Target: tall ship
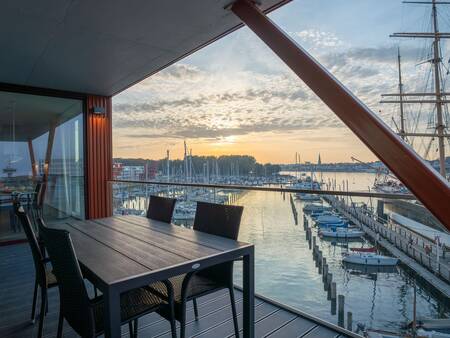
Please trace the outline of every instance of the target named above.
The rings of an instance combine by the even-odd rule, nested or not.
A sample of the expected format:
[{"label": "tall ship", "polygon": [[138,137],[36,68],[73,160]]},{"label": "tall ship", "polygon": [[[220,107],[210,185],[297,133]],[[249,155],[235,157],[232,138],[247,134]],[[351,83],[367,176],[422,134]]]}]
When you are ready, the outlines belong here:
[{"label": "tall ship", "polygon": [[[445,19],[443,6],[449,7],[450,2],[432,0],[428,1],[403,1],[409,5],[424,6],[430,13],[425,24],[429,31],[392,33],[390,37],[398,39],[418,39],[424,48],[415,66],[420,72],[420,81],[404,84],[402,72],[401,48],[398,48],[397,62],[398,70],[398,92],[383,94],[380,103],[392,104],[397,108],[392,120],[397,133],[402,139],[412,147],[440,173],[446,180],[450,178],[449,174],[450,158],[446,158],[446,148],[450,143],[450,134],[448,133],[450,92],[446,92],[446,85],[450,72],[450,59],[444,57],[445,50],[444,41],[450,38],[450,33],[440,31],[440,22]],[[385,200],[388,209],[419,222],[440,230],[446,231],[445,227],[418,201]],[[406,188],[390,174],[377,179],[374,186],[375,190],[382,192],[407,192]]]}]

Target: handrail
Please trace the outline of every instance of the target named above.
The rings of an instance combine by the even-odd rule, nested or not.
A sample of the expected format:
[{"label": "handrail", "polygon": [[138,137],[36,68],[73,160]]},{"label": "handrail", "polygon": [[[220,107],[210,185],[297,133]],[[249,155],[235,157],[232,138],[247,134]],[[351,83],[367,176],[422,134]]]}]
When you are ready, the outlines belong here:
[{"label": "handrail", "polygon": [[[277,192],[300,193],[304,193],[322,195],[347,196],[364,197],[369,197],[385,199],[392,199],[415,200],[416,198],[410,194],[399,194],[383,193],[365,192],[347,191],[325,190],[304,189],[268,187],[236,185],[218,184],[193,183],[183,182],[144,181],[130,180],[120,180],[116,179],[114,180],[109,180],[108,183],[120,183],[143,184],[156,185],[179,186],[209,188],[230,189],[245,190],[260,191]],[[273,184],[279,184],[278,182]]]}]

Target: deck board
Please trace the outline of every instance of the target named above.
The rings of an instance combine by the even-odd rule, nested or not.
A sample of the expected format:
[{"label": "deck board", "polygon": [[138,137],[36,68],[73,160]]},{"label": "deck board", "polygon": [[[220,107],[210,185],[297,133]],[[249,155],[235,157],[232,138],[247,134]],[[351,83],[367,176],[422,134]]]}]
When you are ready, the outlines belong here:
[{"label": "deck board", "polygon": [[[34,269],[30,251],[27,243],[10,246],[0,247],[0,302],[0,338],[29,338],[37,336],[37,324],[31,325],[30,318],[34,277]],[[301,316],[280,305],[256,296],[255,303],[255,323],[256,337],[305,337],[309,338],[318,337],[347,337],[341,331],[326,327],[319,323]],[[187,310],[187,337],[212,337],[216,338],[225,337],[234,337],[234,331],[230,304],[227,290],[223,290],[198,299],[199,311],[199,318],[197,322],[194,317],[192,303],[188,303]],[[139,337],[170,337],[170,327],[168,322],[157,314],[151,314],[139,319]],[[49,289],[49,311],[45,320],[44,331],[44,337],[51,338],[56,336],[59,303],[58,288]],[[236,303],[239,327],[242,334],[242,292],[236,288]],[[72,338],[77,336],[67,323],[64,326],[64,337]],[[128,325],[122,327],[122,335],[128,337]],[[94,295],[91,283],[86,282],[90,295]]]}]

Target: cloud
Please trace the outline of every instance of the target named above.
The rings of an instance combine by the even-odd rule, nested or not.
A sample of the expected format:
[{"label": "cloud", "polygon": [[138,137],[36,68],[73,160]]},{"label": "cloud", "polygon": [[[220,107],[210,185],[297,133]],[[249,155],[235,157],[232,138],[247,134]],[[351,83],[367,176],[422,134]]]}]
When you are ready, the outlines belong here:
[{"label": "cloud", "polygon": [[[184,60],[158,73],[115,98],[113,108],[114,114],[113,125],[118,137],[159,141],[165,138],[214,140],[230,136],[255,135],[268,133],[283,134],[326,128],[347,130],[341,121],[318,99],[314,93],[285,66],[270,67],[265,65],[275,63],[276,58],[269,59],[267,48],[255,39],[249,39],[245,32],[229,43],[233,48],[217,51],[215,46],[209,56],[208,63],[193,64],[193,59]],[[384,110],[381,116],[388,121],[393,114],[379,104],[381,94],[385,91],[396,91],[397,73],[396,62],[397,48],[392,46],[364,47],[353,47],[332,33],[309,29],[292,33],[293,38],[310,48],[320,62],[374,111]],[[414,63],[420,53],[418,49],[408,47],[401,50],[408,74],[416,67]],[[255,61],[261,66],[250,65],[249,57],[259,54]],[[405,75],[405,82],[414,83],[411,76]]]},{"label": "cloud", "polygon": [[298,32],[290,33],[292,35],[297,38],[302,43],[310,46],[315,49],[322,48],[328,48],[326,49],[342,47],[346,44],[342,40],[338,38],[335,34],[331,32],[327,32],[314,29],[307,29]]}]

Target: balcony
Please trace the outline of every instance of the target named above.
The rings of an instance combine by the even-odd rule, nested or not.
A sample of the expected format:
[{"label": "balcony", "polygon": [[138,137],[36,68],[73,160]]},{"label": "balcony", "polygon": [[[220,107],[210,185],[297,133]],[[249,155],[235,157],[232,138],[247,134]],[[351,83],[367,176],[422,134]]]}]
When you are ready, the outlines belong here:
[{"label": "balcony", "polygon": [[[0,55],[0,145],[2,177],[0,181],[0,337],[35,337],[37,326],[29,323],[34,273],[31,256],[22,230],[12,212],[12,197],[21,193],[32,211],[36,182],[44,182],[47,189],[43,202],[43,216],[48,224],[64,227],[72,222],[83,222],[88,233],[107,218],[140,217],[145,213],[151,195],[174,197],[177,202],[172,229],[191,231],[197,201],[242,205],[245,209],[239,240],[254,246],[256,279],[244,277],[245,264],[236,263],[235,276],[240,331],[250,337],[254,322],[257,337],[353,337],[379,329],[404,333],[411,327],[414,332],[417,317],[440,321],[450,316],[450,238],[449,187],[445,173],[445,145],[441,144],[439,163],[442,177],[406,143],[406,136],[419,135],[399,129],[399,136],[366,105],[346,88],[323,66],[294,42],[293,34],[312,37],[327,46],[326,32],[305,31],[284,33],[280,27],[291,27],[282,21],[279,27],[267,15],[290,0],[243,0],[144,2],[134,4],[114,0],[89,3],[72,1],[34,3],[30,1],[12,2],[0,5],[1,46],[9,52]],[[286,175],[279,181],[271,181],[271,174],[256,174],[269,168],[257,162],[240,177],[241,165],[229,162],[220,169],[204,158],[197,168],[205,172],[198,181],[192,180],[192,153],[184,147],[184,160],[179,149],[165,159],[155,160],[158,182],[116,181],[113,148],[127,147],[125,154],[136,144],[136,136],[154,139],[158,148],[152,156],[161,156],[161,137],[169,136],[178,141],[183,138],[230,139],[241,133],[258,134],[248,144],[255,144],[276,130],[298,136],[327,122],[336,128],[333,112],[357,137],[328,150],[352,148],[355,141],[379,161],[406,191],[399,194],[372,192],[373,177],[364,177],[361,186],[349,188],[353,177],[340,176],[340,171],[317,181],[321,190],[315,189],[313,173],[305,188],[305,176]],[[205,94],[202,90],[191,98],[178,86],[162,86],[171,96],[169,113],[163,109],[157,112],[152,102],[130,100],[115,114],[122,114],[114,126],[127,130],[125,141],[113,142],[113,98],[131,87],[245,25],[281,59],[271,60],[251,46],[245,63],[256,69],[281,61],[286,71],[255,86],[261,75],[245,80],[246,85],[235,92]],[[200,298],[200,319],[194,321],[192,308],[188,307],[188,336],[227,337],[233,335],[230,304],[221,292]],[[208,109],[207,118],[200,117],[198,103],[218,97],[228,103],[243,93],[261,102],[268,112],[267,121],[255,119],[262,112],[250,101],[217,109],[216,101]],[[156,315],[148,315],[139,325],[139,336],[169,336],[168,323]],[[436,132],[425,133],[425,137],[435,137],[442,143],[448,134],[439,118],[441,105],[449,103],[444,92],[435,94],[426,92],[419,95],[436,97],[437,121],[430,119]],[[44,336],[56,336],[58,293],[54,288],[50,293],[49,313],[46,319]],[[236,89],[234,74],[229,73],[228,64],[222,64],[223,74],[205,85],[212,87],[229,80],[225,87]],[[291,148],[307,145],[311,152],[319,149],[309,135],[335,142],[322,131],[315,130]],[[310,202],[333,221],[328,236],[309,208]],[[120,336],[116,311],[109,311],[107,338]],[[372,252],[377,260],[396,261],[395,267],[368,266],[365,252]],[[283,137],[268,149],[261,145],[261,153],[291,151]],[[188,123],[177,108],[183,100],[189,101],[188,119],[201,120],[198,125]],[[279,162],[298,171],[301,155],[296,153],[295,165],[289,163],[292,153]],[[341,29],[340,15],[353,11],[332,11],[331,17]],[[355,266],[345,260],[353,254],[366,261]],[[397,209],[416,219],[413,223],[395,215]],[[127,165],[129,176],[149,172]],[[255,320],[248,320],[252,307],[248,306],[253,300],[255,304]],[[362,40],[368,36],[357,28],[352,34]],[[435,47],[433,64],[444,59]],[[272,92],[275,104],[270,107],[265,92]],[[381,72],[369,69],[366,75],[384,77]],[[244,124],[217,123],[242,121],[247,113],[249,118]],[[64,336],[76,336],[66,324]],[[170,161],[178,162],[176,170],[169,170]],[[168,74],[181,84],[180,74],[172,74]],[[210,183],[210,174],[214,171],[218,180]],[[309,161],[304,171],[316,170]],[[175,133],[165,133],[177,128],[176,124],[184,126]],[[330,69],[342,68],[355,77],[337,62]],[[376,12],[376,27],[383,27]],[[209,64],[209,59],[200,57],[202,65]],[[278,116],[272,115],[274,106],[279,107]],[[189,71],[180,66],[183,74],[189,78]],[[306,24],[295,16],[291,22]],[[399,94],[389,94],[402,99],[402,83]],[[140,250],[147,259],[152,258],[148,252]],[[422,225],[431,219],[431,229]],[[372,87],[364,83],[363,93]],[[123,227],[121,235],[131,237]],[[116,304],[121,292],[114,292]],[[230,61],[218,52],[220,60]],[[145,113],[133,107],[136,102]],[[331,116],[321,115],[328,108]],[[147,90],[146,83],[137,92]],[[340,43],[332,37],[331,45]]]},{"label": "balcony", "polygon": [[[3,277],[0,282],[0,297],[2,304],[0,311],[0,336],[4,338],[23,337],[35,337],[37,333],[37,325],[31,325],[30,320],[34,275],[34,269],[30,250],[26,243],[17,245],[0,247],[0,273]],[[316,337],[358,337],[358,336],[317,318],[261,296],[255,296],[255,337],[287,337],[298,336],[311,338]],[[193,317],[192,301],[188,304],[187,321],[187,337],[234,337],[229,299],[222,290],[213,294],[199,298],[198,303],[200,316],[197,322]],[[170,327],[168,322],[156,314],[150,314],[140,320],[138,337],[170,337]],[[49,311],[45,321],[44,330],[44,337],[56,337],[59,303],[57,289],[49,289]],[[242,293],[237,288],[236,293],[237,306],[239,317],[239,325],[241,326]],[[77,337],[74,331],[70,329],[69,325],[65,325],[63,337]],[[128,331],[124,325],[122,335],[126,335]],[[93,296],[92,286],[87,283],[91,294]]]}]

